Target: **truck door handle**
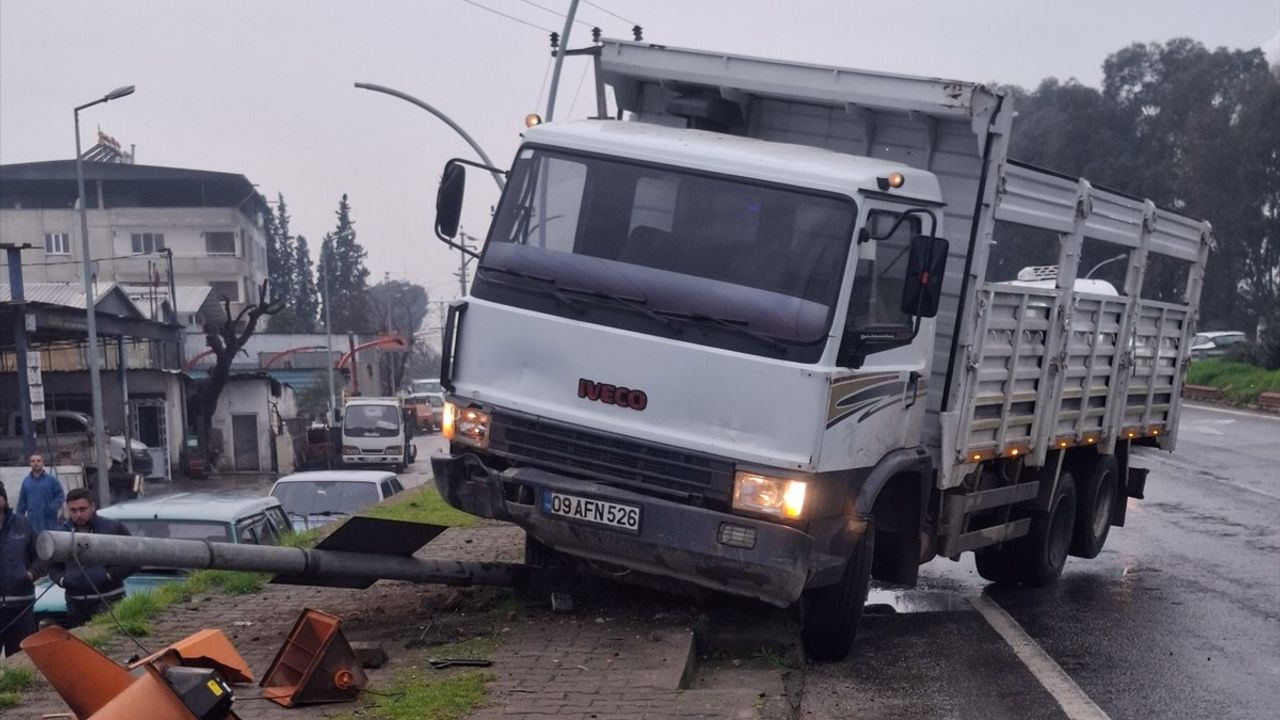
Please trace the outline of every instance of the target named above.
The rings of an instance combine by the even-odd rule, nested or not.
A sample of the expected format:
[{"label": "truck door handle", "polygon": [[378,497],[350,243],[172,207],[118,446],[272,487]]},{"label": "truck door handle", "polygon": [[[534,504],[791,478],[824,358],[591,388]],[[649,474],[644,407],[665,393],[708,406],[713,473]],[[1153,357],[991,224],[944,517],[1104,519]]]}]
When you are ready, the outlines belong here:
[{"label": "truck door handle", "polygon": [[905,405],[904,409],[909,409],[916,404],[919,392],[919,382],[921,378],[921,372],[912,370],[909,374],[906,388],[909,392],[910,396],[909,402]]}]

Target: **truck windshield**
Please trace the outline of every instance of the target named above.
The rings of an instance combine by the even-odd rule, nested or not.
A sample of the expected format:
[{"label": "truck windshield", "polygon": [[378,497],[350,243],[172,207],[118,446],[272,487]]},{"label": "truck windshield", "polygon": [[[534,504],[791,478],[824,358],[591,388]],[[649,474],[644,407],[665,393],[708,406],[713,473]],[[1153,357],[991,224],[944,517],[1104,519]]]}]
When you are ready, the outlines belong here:
[{"label": "truck windshield", "polygon": [[394,405],[353,405],[347,407],[344,419],[344,435],[354,437],[396,437],[400,431],[400,411]]},{"label": "truck windshield", "polygon": [[526,147],[519,156],[490,233],[474,291],[479,296],[574,317],[743,351],[813,360],[820,354],[832,317],[856,217],[854,202],[845,197],[662,166]]}]

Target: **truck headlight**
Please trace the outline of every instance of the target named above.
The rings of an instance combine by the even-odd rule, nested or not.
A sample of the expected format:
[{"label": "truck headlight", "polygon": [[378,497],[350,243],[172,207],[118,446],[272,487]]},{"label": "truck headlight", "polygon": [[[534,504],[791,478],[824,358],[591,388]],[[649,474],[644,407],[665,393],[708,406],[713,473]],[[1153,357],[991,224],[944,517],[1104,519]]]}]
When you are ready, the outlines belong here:
[{"label": "truck headlight", "polygon": [[359,454],[359,448],[354,446],[343,446],[342,450],[343,454],[348,455],[355,455]]},{"label": "truck headlight", "polygon": [[735,475],[735,480],[732,504],[734,509],[767,514],[789,520],[799,519],[803,515],[807,490],[807,482],[799,480],[772,477],[753,472],[739,471]]},{"label": "truck headlight", "polygon": [[488,442],[490,418],[489,413],[475,408],[461,408],[450,402],[446,402],[443,407],[441,426],[442,433],[446,439],[459,442],[481,448],[486,447]]},{"label": "truck headlight", "polygon": [[401,453],[402,449],[400,446],[389,446],[385,449],[384,454],[389,455],[396,455]]}]

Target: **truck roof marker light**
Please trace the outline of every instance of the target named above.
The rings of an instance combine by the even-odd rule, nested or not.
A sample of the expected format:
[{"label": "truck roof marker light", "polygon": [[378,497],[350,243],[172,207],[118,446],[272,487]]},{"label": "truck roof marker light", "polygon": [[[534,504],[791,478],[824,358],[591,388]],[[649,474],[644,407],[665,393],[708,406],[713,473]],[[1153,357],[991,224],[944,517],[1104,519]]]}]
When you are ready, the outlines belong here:
[{"label": "truck roof marker light", "polygon": [[524,121],[526,127],[529,128],[542,124],[543,120],[539,114],[535,113],[530,113],[525,116]]},{"label": "truck roof marker light", "polygon": [[905,176],[899,172],[894,172],[885,177],[877,177],[877,184],[879,189],[883,191],[899,188],[903,186],[905,182]]}]

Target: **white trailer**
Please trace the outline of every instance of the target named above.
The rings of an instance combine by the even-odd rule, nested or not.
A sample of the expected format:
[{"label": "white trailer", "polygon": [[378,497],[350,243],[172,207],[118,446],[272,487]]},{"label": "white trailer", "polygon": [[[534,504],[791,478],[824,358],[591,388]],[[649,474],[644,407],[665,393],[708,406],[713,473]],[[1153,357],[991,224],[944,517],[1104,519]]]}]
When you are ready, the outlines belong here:
[{"label": "white trailer", "polygon": [[[607,40],[594,47],[599,118],[531,127],[517,153],[468,298],[452,307],[446,327],[441,380],[450,394],[443,425],[452,453],[432,460],[438,487],[450,504],[474,514],[514,521],[528,530],[528,560],[656,574],[780,605],[800,603],[806,646],[814,658],[842,658],[853,641],[870,578],[913,585],[922,562],[976,550],[979,573],[994,582],[1044,584],[1058,577],[1068,554],[1095,557],[1112,525],[1123,525],[1126,496],[1140,497],[1146,473],[1127,462],[1135,443],[1171,449],[1211,227],[1142,200],[1013,161],[1007,156],[1012,100],[982,85]],[[437,235],[453,245],[467,161],[447,165],[438,200]],[[1110,283],[1088,276],[1109,263]]]}]

